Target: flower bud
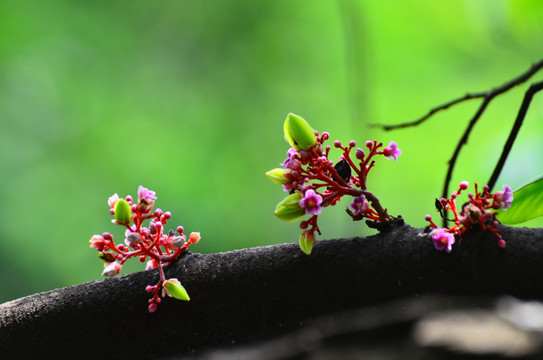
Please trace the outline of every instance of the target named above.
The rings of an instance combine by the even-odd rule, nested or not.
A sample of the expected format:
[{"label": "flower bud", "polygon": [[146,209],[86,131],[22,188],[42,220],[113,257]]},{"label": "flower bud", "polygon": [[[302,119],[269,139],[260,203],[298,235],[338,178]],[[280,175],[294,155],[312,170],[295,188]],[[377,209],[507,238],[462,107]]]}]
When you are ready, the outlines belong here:
[{"label": "flower bud", "polygon": [[191,232],[190,236],[189,237],[189,242],[192,244],[196,244],[200,241],[201,237],[200,233],[198,232]]},{"label": "flower bud", "polygon": [[116,256],[112,254],[107,252],[103,252],[99,251],[98,253],[98,257],[103,261],[108,264],[114,262],[116,258]]},{"label": "flower bud", "polygon": [[173,297],[180,300],[188,301],[191,299],[190,298],[186,290],[176,278],[171,278],[173,279],[168,279],[163,285],[164,288],[168,296]]},{"label": "flower bud", "polygon": [[131,220],[131,213],[130,204],[125,200],[121,198],[115,202],[114,209],[114,213],[117,223],[124,225],[124,224],[128,224]]},{"label": "flower bud", "polygon": [[182,235],[183,236],[176,236],[173,238],[172,245],[175,248],[180,248],[184,246],[186,242],[186,236]]},{"label": "flower bud", "polygon": [[463,211],[464,215],[468,218],[471,223],[477,223],[483,215],[482,211],[481,210],[478,206],[471,203],[467,204],[469,205],[464,206]]},{"label": "flower bud", "polygon": [[289,181],[284,175],[287,173],[291,171],[280,168],[276,168],[266,172],[267,176],[274,182],[278,184],[285,184]]},{"label": "flower bud", "polygon": [[285,138],[293,148],[299,151],[307,151],[316,145],[317,141],[314,131],[308,123],[301,117],[292,113],[289,113],[285,121],[284,126],[284,134]]},{"label": "flower bud", "polygon": [[365,156],[365,152],[360,148],[357,148],[355,152],[355,154],[356,158],[362,161],[363,161]]},{"label": "flower bud", "polygon": [[174,250],[178,249],[182,247],[186,244],[186,236],[184,235],[171,235],[169,236],[168,236],[164,244],[168,249],[173,250]]},{"label": "flower bud", "polygon": [[279,219],[287,222],[291,222],[295,221],[299,219],[305,215],[304,209],[299,206],[299,203],[302,198],[302,194],[298,192],[291,194],[284,199],[277,205],[274,213]]},{"label": "flower bud", "polygon": [[127,245],[132,246],[139,244],[141,241],[141,235],[137,232],[133,232],[129,234],[128,235],[126,239],[128,243]]},{"label": "flower bud", "polygon": [[119,274],[120,270],[121,270],[122,266],[120,263],[116,262],[109,263],[111,264],[106,265],[102,273],[102,276],[108,277],[112,277],[118,274]]},{"label": "flower bud", "polygon": [[305,254],[310,255],[314,244],[316,239],[315,238],[314,231],[312,230],[306,230],[302,232],[302,233],[299,240],[299,244],[300,248]]},{"label": "flower bud", "polygon": [[103,236],[97,235],[93,235],[93,237],[88,241],[91,243],[90,248],[94,248],[98,251],[100,252],[104,250],[105,245],[107,245],[107,241],[105,240]]}]

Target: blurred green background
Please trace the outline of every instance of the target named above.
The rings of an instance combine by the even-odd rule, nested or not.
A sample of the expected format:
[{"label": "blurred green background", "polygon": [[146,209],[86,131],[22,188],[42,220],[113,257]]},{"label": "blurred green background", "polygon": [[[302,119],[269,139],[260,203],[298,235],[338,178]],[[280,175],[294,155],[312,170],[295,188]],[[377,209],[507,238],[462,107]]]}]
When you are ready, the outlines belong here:
[{"label": "blurred green background", "polygon": [[[106,199],[114,193],[135,195],[140,184],[158,192],[156,206],[172,212],[171,228],[181,224],[187,232],[201,231],[202,241],[190,249],[202,254],[298,240],[298,224],[280,222],[272,215],[276,204],[286,195],[263,174],[283,161],[288,147],[283,138],[282,123],[290,110],[306,118],[316,130],[330,132],[332,140],[395,140],[403,152],[397,163],[381,160],[372,171],[368,184],[394,216],[400,214],[413,226],[424,227],[424,214],[434,212],[434,198],[440,196],[448,158],[480,100],[469,102],[443,112],[418,128],[386,132],[367,127],[369,123],[400,123],[418,118],[432,107],[472,91],[488,90],[522,73],[543,56],[543,2],[537,0],[435,1],[223,1],[5,1],[0,2],[0,197],[3,211],[0,220],[0,301],[101,278],[102,264],[87,242],[94,233],[112,232],[120,242],[123,231],[111,224]],[[487,182],[528,85],[523,85],[493,101],[462,152],[453,181]],[[536,96],[498,186],[505,182],[515,189],[543,172],[543,95]],[[326,209],[320,223],[324,238],[371,234],[363,223],[354,223],[344,214],[345,203]],[[143,265],[133,260],[122,273],[144,269]],[[543,72],[531,80],[543,79]]]}]

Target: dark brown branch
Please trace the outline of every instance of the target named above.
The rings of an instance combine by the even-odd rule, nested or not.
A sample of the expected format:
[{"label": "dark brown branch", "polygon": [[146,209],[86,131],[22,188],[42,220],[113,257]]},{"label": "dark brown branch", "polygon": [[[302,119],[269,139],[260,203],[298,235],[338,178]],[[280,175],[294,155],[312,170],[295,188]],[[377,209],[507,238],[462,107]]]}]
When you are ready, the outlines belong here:
[{"label": "dark brown branch", "polygon": [[[475,114],[470,121],[463,135],[457,145],[450,160],[448,162],[449,165],[447,171],[446,177],[445,177],[442,195],[443,198],[449,198],[449,186],[454,168],[462,147],[467,143],[470,134],[474,126],[481,116],[490,102],[492,98],[485,98]],[[447,211],[448,210],[444,209],[443,226],[447,228]]]},{"label": "dark brown branch", "polygon": [[505,144],[502,153],[490,178],[488,184],[490,191],[494,187],[509,154],[518,133],[525,117],[534,95],[539,91],[543,90],[543,81],[532,84],[526,92],[513,127]]},{"label": "dark brown branch", "polygon": [[531,66],[527,71],[515,78],[499,86],[486,91],[472,93],[468,93],[461,97],[457,98],[433,108],[425,115],[413,121],[390,125],[382,124],[370,124],[371,127],[378,127],[386,131],[414,126],[416,126],[424,122],[438,112],[449,108],[450,107],[468,100],[480,98],[492,100],[495,97],[508,91],[512,88],[525,82],[543,67],[543,59],[531,65]]},{"label": "dark brown branch", "polygon": [[114,354],[115,359],[147,359],[177,355],[193,355],[210,348],[236,345],[277,335],[303,326],[309,318],[365,305],[378,304],[388,300],[427,293],[487,296],[507,294],[528,299],[543,299],[543,273],[540,269],[543,255],[543,229],[500,227],[501,234],[508,243],[505,249],[498,248],[494,234],[475,230],[464,235],[449,254],[435,250],[431,240],[419,234],[423,231],[405,225],[370,237],[317,241],[310,256],[303,254],[296,243],[262,247],[209,255],[187,253],[182,255],[180,261],[165,268],[166,276],[179,278],[192,297],[189,303],[165,297],[156,313],[150,314],[147,310],[148,293],[144,291],[146,285],[156,282],[157,269],[83,284],[33,295],[0,305],[0,346],[3,358],[41,359],[45,357],[57,359],[95,359]]},{"label": "dark brown branch", "polygon": [[386,131],[409,127],[416,126],[422,123],[428,119],[433,115],[438,112],[446,109],[457,104],[471,99],[482,98],[486,96],[487,92],[481,92],[477,93],[468,93],[461,97],[440,105],[433,108],[426,114],[420,118],[413,121],[396,124],[387,125],[385,124],[370,124],[369,127],[377,127],[381,128]]}]

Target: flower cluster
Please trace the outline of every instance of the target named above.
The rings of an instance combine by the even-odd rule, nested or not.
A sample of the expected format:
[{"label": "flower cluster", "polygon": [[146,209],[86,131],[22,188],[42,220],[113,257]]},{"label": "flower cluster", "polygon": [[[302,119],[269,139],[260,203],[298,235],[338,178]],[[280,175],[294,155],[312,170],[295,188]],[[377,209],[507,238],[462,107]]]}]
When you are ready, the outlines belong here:
[{"label": "flower cluster", "polygon": [[[158,208],[153,211],[154,202],[157,198],[155,192],[139,185],[136,204],[130,195],[121,199],[116,193],[107,200],[110,207],[110,212],[115,218],[112,222],[126,228],[124,244],[115,244],[112,235],[106,232],[101,235],[94,235],[89,242],[91,248],[97,249],[99,258],[105,263],[102,275],[108,277],[112,277],[118,274],[127,260],[134,257],[138,257],[140,262],[147,262],[146,270],[158,268],[160,273],[160,281],[155,285],[150,285],[145,289],[154,296],[149,301],[148,311],[152,313],[156,311],[161,300],[159,292],[162,286],[162,298],[166,295],[182,300],[189,301],[189,295],[177,279],[173,278],[166,280],[162,265],[172,263],[187,249],[189,245],[198,243],[201,235],[197,232],[190,233],[188,241],[182,226],[178,226],[176,231],[170,230],[166,235],[164,228],[171,216],[171,212],[164,212]],[[142,226],[146,219],[150,221],[148,227]]]},{"label": "flower cluster", "polygon": [[477,225],[481,228],[495,234],[498,239],[498,246],[504,248],[506,243],[502,238],[497,228],[498,222],[496,219],[496,210],[501,209],[505,210],[511,207],[513,199],[513,193],[511,189],[508,185],[503,185],[503,191],[497,191],[493,194],[490,193],[487,185],[483,186],[482,192],[479,192],[477,183],[475,183],[475,194],[471,193],[468,194],[468,202],[464,203],[459,210],[456,205],[456,200],[462,191],[468,190],[469,185],[467,181],[462,181],[459,185],[459,189],[451,194],[450,200],[443,198],[436,201],[436,208],[440,212],[441,216],[445,218],[443,211],[451,211],[454,217],[451,221],[455,224],[449,228],[439,228],[432,220],[431,215],[426,215],[424,219],[430,223],[428,229],[432,229],[428,234],[433,241],[436,249],[442,251],[451,252],[452,246],[455,242],[455,236],[460,236],[469,230],[472,226]]},{"label": "flower cluster", "polygon": [[378,222],[388,222],[392,220],[375,195],[367,189],[367,175],[375,165],[374,156],[381,155],[396,162],[401,151],[393,140],[386,147],[374,140],[365,142],[365,150],[356,146],[356,142],[352,139],[346,147],[338,139],[334,143],[334,147],[342,151],[335,164],[330,158],[331,146],[324,146],[324,142],[331,136],[326,132],[319,134],[300,116],[289,113],[284,124],[284,134],[291,147],[287,152],[287,157],[280,167],[265,173],[272,181],[283,186],[284,191],[290,194],[278,204],[274,214],[283,221],[297,221],[306,215],[312,215],[309,219],[301,222],[300,227],[303,231],[299,239],[300,248],[309,255],[315,241],[315,233],[321,233],[317,221],[324,207],[335,205],[343,196],[348,195],[354,198],[346,212],[355,220],[367,219]]}]

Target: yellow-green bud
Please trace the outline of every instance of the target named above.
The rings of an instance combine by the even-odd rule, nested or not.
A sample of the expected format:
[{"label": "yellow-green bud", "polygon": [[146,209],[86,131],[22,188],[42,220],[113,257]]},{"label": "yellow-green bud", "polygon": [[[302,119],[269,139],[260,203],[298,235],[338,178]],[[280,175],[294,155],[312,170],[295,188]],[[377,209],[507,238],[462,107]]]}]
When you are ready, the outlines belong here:
[{"label": "yellow-green bud", "polygon": [[114,213],[117,223],[122,224],[128,224],[131,220],[131,207],[129,203],[124,199],[120,198],[115,202],[114,209]]},{"label": "yellow-green bud", "polygon": [[163,286],[169,296],[180,300],[189,301],[190,299],[189,295],[185,289],[176,278],[173,278],[166,281]]},{"label": "yellow-green bud", "polygon": [[274,182],[278,184],[285,184],[289,181],[284,175],[289,172],[290,172],[290,170],[286,170],[282,168],[276,168],[266,172],[267,176]]},{"label": "yellow-green bud", "polygon": [[306,151],[314,147],[317,143],[317,139],[313,129],[311,127],[306,120],[299,116],[289,112],[285,121],[284,126],[284,134],[285,138],[289,143],[292,147],[298,151]]},{"label": "yellow-green bud", "polygon": [[281,201],[277,206],[275,210],[275,215],[281,220],[288,222],[292,222],[297,220],[303,217],[305,213],[304,209],[299,206],[299,202],[302,198],[302,195],[297,192],[292,194],[291,194]]},{"label": "yellow-green bud", "polygon": [[300,248],[305,254],[310,255],[312,250],[312,248],[315,242],[315,238],[314,231],[308,230],[306,230],[302,232],[302,233],[299,240],[299,244]]}]

